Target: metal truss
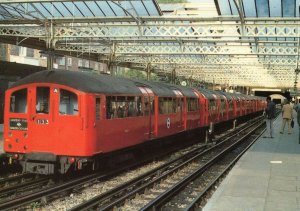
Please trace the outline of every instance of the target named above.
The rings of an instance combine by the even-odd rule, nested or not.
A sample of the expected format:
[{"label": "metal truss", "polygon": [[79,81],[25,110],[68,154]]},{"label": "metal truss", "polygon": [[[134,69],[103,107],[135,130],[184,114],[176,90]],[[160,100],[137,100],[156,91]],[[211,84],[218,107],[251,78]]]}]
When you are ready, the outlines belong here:
[{"label": "metal truss", "polygon": [[[159,38],[198,38],[212,38],[217,41],[223,38],[242,37],[249,38],[274,37],[278,38],[283,37],[285,38],[290,37],[294,38],[299,36],[299,25],[298,25],[291,21],[283,24],[266,22],[267,23],[244,23],[244,35],[241,35],[241,25],[237,23],[219,22],[194,23],[186,22],[157,22],[147,22],[139,27],[134,22],[128,23],[78,23],[55,25],[53,27],[53,35],[55,39],[72,38],[83,38],[103,37],[112,39],[116,38],[131,39],[137,40],[142,37],[147,37],[149,41]],[[44,26],[39,26],[32,24],[28,24],[26,25],[0,25],[1,30],[1,35],[10,35],[14,36],[15,34],[24,35],[29,35],[42,38],[46,37],[47,33]]]},{"label": "metal truss", "polygon": [[169,72],[176,69],[177,75],[191,77],[200,80],[212,81],[217,80],[223,83],[234,83],[243,85],[291,86],[299,52],[297,41],[300,36],[300,28],[298,23],[293,20],[286,20],[285,22],[245,20],[242,25],[237,21],[207,21],[199,22],[174,20],[170,22],[156,16],[156,20],[141,21],[139,25],[134,21],[128,22],[105,22],[77,23],[54,23],[50,25],[27,24],[23,25],[0,25],[0,36],[24,38],[34,38],[52,43],[52,47],[56,50],[67,52],[90,53],[104,55],[115,58],[112,62],[116,64],[121,63],[132,63],[132,67],[145,69],[149,63],[154,71]]},{"label": "metal truss", "polygon": [[178,65],[198,65],[196,64],[204,65],[202,64],[211,65],[216,65],[214,64],[223,65],[244,65],[242,66],[264,65],[265,68],[269,68],[274,66],[282,68],[286,67],[287,68],[295,68],[297,63],[296,58],[290,57],[278,57],[274,58],[266,57],[246,57],[248,58],[233,56],[213,56],[201,55],[191,56],[184,55],[180,56],[176,55],[164,56],[159,56],[156,55],[152,56],[117,56],[115,62],[120,63],[120,62],[133,63],[142,63],[146,64],[148,63],[155,64]]},{"label": "metal truss", "polygon": [[[254,69],[251,65],[246,66],[242,65],[230,65],[226,66],[222,65],[204,65],[206,64],[198,65],[167,65],[157,64],[152,66],[152,70],[157,72],[164,73],[170,73],[175,70],[177,76],[180,76],[213,83],[214,82],[226,84],[238,84],[248,86],[273,86],[275,85],[281,87],[286,87],[290,86],[290,81],[293,81],[294,72],[294,68],[287,69],[283,69],[279,71],[275,69],[265,69],[261,66]],[[145,63],[140,63],[138,64],[134,64],[132,68],[146,69]]]},{"label": "metal truss", "polygon": [[[116,56],[121,55],[183,55],[247,55],[270,56],[298,56],[298,48],[289,46],[284,47],[280,46],[272,46],[268,47],[264,46],[253,47],[244,45],[210,45],[193,43],[183,44],[174,43],[162,44],[116,44],[115,47],[114,53]],[[88,53],[102,53],[111,54],[110,47],[105,47],[97,45],[90,46],[85,43],[78,43],[74,44],[58,45],[55,48],[58,50],[74,51],[78,51]]]}]

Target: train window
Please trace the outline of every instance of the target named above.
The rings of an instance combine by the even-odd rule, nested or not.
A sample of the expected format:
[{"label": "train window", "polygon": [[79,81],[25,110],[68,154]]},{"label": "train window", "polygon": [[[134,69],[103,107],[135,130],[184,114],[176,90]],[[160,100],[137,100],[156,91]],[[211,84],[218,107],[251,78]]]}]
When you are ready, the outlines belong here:
[{"label": "train window", "polygon": [[221,99],[221,111],[225,111],[226,107],[226,103],[224,99]]},{"label": "train window", "polygon": [[240,100],[237,99],[236,102],[237,106],[237,110],[240,111]]},{"label": "train window", "polygon": [[37,87],[36,94],[36,113],[43,114],[48,114],[49,112],[49,102],[50,88],[48,87]]},{"label": "train window", "polygon": [[170,98],[159,98],[159,113],[161,114],[165,114],[176,113],[176,99]]},{"label": "train window", "polygon": [[175,99],[176,101],[176,113],[178,113],[182,111],[182,101],[181,103],[182,99],[183,98],[177,98]]},{"label": "train window", "polygon": [[149,97],[146,97],[145,95],[144,100],[144,115],[147,116],[150,114],[150,108],[149,101]]},{"label": "train window", "polygon": [[214,100],[209,100],[209,109],[210,111],[215,110],[216,110],[216,101]]},{"label": "train window", "polygon": [[151,114],[154,114],[154,98],[152,95],[150,98],[150,104]]},{"label": "train window", "polygon": [[228,110],[230,111],[233,111],[234,107],[233,101],[234,100],[230,99],[228,100],[229,108]]},{"label": "train window", "polygon": [[95,105],[96,113],[95,111],[96,119],[96,120],[100,120],[100,98],[98,97],[96,97],[95,101]]},{"label": "train window", "polygon": [[78,115],[78,101],[77,96],[75,93],[62,89],[60,91],[60,98],[59,113],[65,115]]},{"label": "train window", "polygon": [[11,94],[10,103],[10,112],[17,113],[27,113],[27,89],[23,89],[16,91]]},{"label": "train window", "polygon": [[106,115],[107,119],[121,118],[130,117],[141,116],[143,115],[142,110],[142,102],[141,97],[136,97],[130,96],[126,97],[122,96],[107,96],[106,99],[106,111],[107,111]]},{"label": "train window", "polygon": [[148,96],[144,96],[144,115],[147,116],[151,114],[154,114],[154,98],[153,96],[149,97]]},{"label": "train window", "polygon": [[195,111],[199,110],[199,100],[196,98],[189,98],[188,97],[187,102],[188,111]]}]

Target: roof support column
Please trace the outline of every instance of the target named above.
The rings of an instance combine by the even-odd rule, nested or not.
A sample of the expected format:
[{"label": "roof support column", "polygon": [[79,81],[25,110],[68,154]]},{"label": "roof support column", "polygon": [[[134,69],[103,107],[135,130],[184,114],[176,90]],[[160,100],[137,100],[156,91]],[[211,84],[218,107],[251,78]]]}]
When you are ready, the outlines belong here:
[{"label": "roof support column", "polygon": [[172,71],[171,76],[171,83],[174,84],[176,83],[176,70],[175,67]]},{"label": "roof support column", "polygon": [[116,69],[114,64],[115,60],[115,54],[116,46],[114,42],[113,43],[111,47],[111,52],[108,59],[107,63],[108,69],[109,70],[111,75],[114,76],[115,74],[115,69]]},{"label": "roof support column", "polygon": [[233,1],[236,7],[240,18],[241,24],[241,32],[240,32],[243,37],[244,35],[244,22],[245,24],[244,16],[244,12],[241,0],[238,0],[238,2],[237,4],[237,0],[235,0]]},{"label": "roof support column", "polygon": [[47,53],[47,69],[49,70],[53,69],[54,59],[54,49],[55,45],[54,34],[54,29],[52,21],[50,27],[50,32],[47,39],[47,51],[46,49]]},{"label": "roof support column", "polygon": [[54,60],[54,56],[53,49],[50,49],[46,52],[48,52],[47,63],[47,69],[49,70],[53,69]]},{"label": "roof support column", "polygon": [[151,78],[151,63],[148,63],[146,67],[147,79],[149,82]]}]

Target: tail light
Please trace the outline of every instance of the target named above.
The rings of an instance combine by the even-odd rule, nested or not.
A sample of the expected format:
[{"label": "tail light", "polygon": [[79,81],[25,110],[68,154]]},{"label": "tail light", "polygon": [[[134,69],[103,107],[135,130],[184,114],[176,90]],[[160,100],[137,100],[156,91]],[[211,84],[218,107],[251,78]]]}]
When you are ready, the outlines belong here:
[{"label": "tail light", "polygon": [[18,159],[19,157],[19,155],[18,154],[14,154],[14,159]]}]

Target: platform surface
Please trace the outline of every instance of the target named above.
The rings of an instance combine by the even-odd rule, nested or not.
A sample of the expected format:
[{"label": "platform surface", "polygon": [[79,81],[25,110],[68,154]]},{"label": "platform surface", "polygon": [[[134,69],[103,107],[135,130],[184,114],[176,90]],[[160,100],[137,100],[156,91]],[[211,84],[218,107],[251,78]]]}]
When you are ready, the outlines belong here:
[{"label": "platform surface", "polygon": [[[219,186],[211,198],[203,209],[205,211],[300,211],[300,145],[298,140],[299,134],[299,127],[296,122],[291,135],[287,134],[287,125],[283,134],[280,133],[282,119],[281,114],[274,122],[275,138],[263,138],[264,134],[253,145],[241,158]],[[293,116],[296,117],[296,112]]]}]

